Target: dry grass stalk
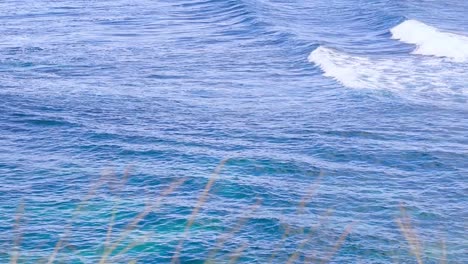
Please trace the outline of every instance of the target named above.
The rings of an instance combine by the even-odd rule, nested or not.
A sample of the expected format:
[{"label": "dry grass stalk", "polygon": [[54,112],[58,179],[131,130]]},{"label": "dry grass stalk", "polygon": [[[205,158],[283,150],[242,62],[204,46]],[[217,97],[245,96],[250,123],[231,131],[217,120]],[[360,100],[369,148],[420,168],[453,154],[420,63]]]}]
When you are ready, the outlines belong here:
[{"label": "dry grass stalk", "polygon": [[14,245],[12,255],[10,261],[11,264],[15,264],[18,262],[19,256],[19,249],[22,237],[20,231],[20,227],[21,221],[24,215],[25,206],[23,201],[22,200],[19,206],[18,205],[17,212],[15,218],[14,231],[14,235],[16,236],[14,240]]},{"label": "dry grass stalk", "polygon": [[244,226],[246,221],[249,219],[249,215],[253,213],[260,205],[262,200],[258,199],[257,201],[246,214],[242,217],[238,219],[238,220],[230,232],[219,238],[214,249],[209,253],[207,260],[205,264],[213,263],[211,261],[229,238],[233,237],[235,233],[236,233]]},{"label": "dry grass stalk", "polygon": [[418,238],[413,228],[412,227],[410,219],[404,207],[400,206],[401,217],[396,219],[396,221],[400,229],[409,245],[411,253],[415,256],[416,259],[418,264],[422,264],[423,263],[421,255],[421,246]]},{"label": "dry grass stalk", "polygon": [[225,164],[229,159],[223,159],[220,163],[216,168],[205,187],[197,202],[197,203],[192,212],[188,222],[185,226],[183,235],[181,239],[171,260],[172,264],[178,263],[179,255],[183,245],[188,235],[189,231],[195,220],[197,216],[199,211],[206,201],[209,192],[219,175]]},{"label": "dry grass stalk", "polygon": [[270,257],[267,263],[271,264],[276,257],[278,251],[281,249],[289,235],[291,231],[291,227],[289,225],[285,224],[282,225],[285,226],[285,231],[284,231],[280,241],[274,248],[272,251],[273,252]]},{"label": "dry grass stalk", "polygon": [[447,256],[446,247],[445,240],[442,240],[441,243],[442,253],[441,264],[446,264],[447,262]]},{"label": "dry grass stalk", "polygon": [[97,184],[92,185],[92,187],[88,192],[87,194],[74,211],[73,213],[72,220],[74,220],[77,216],[77,214],[81,212],[82,209],[91,198],[95,196],[98,189],[106,182],[108,182],[105,180],[111,176],[109,175],[113,175],[113,172],[107,173],[104,172],[101,176],[96,183]]},{"label": "dry grass stalk", "polygon": [[[312,200],[316,193],[316,192],[320,185],[321,180],[324,175],[324,173],[321,169],[318,179],[314,182],[310,188],[308,193],[302,198],[295,213],[299,215],[304,213],[304,210],[307,204]],[[280,241],[275,247],[268,261],[271,264],[276,257],[278,251],[283,247],[285,242],[291,231],[290,227],[288,226],[287,225]],[[299,232],[303,233],[304,229],[302,227]]]},{"label": "dry grass stalk", "polygon": [[330,261],[336,253],[341,247],[347,237],[351,232],[356,224],[356,222],[353,222],[346,227],[345,230],[339,238],[335,245],[333,249],[326,258],[322,262],[322,263],[326,263],[330,262]]},{"label": "dry grass stalk", "polygon": [[[116,208],[118,201],[114,201],[114,205],[112,209],[113,212],[112,213],[111,220],[109,224],[106,236],[105,247],[109,247],[110,241],[112,234],[112,230],[114,225],[116,214]],[[131,167],[130,166],[125,169],[122,179],[120,181],[121,183],[122,184],[118,186],[118,190],[119,189],[117,193],[118,194],[123,190],[128,179],[130,175],[130,171]],[[121,196],[117,196],[117,199],[121,198],[119,197]]]},{"label": "dry grass stalk", "polygon": [[106,240],[105,243],[106,247],[109,246],[111,237],[112,231],[114,225],[116,214],[115,208],[112,213],[111,219],[108,228],[106,236]]},{"label": "dry grass stalk", "polygon": [[132,166],[128,166],[125,170],[122,178],[122,186],[126,186],[125,185],[131,174],[131,172]]},{"label": "dry grass stalk", "polygon": [[304,196],[299,204],[297,211],[298,214],[300,214],[304,213],[304,210],[307,204],[312,200],[316,193],[320,185],[322,179],[324,175],[324,172],[321,170],[317,179],[310,188],[308,193]]},{"label": "dry grass stalk", "polygon": [[92,187],[88,192],[84,199],[78,205],[73,212],[72,217],[70,222],[65,229],[65,232],[56,244],[52,253],[47,262],[47,264],[52,264],[55,260],[56,257],[59,252],[60,248],[61,249],[65,239],[67,238],[74,220],[76,219],[84,206],[95,194],[99,188],[103,185],[108,175],[105,173],[103,173],[98,181]]},{"label": "dry grass stalk", "polygon": [[391,256],[392,259],[392,263],[397,264],[401,263],[400,262],[400,260],[398,256],[399,255],[397,255],[393,252]]},{"label": "dry grass stalk", "polygon": [[162,199],[174,191],[178,187],[184,183],[187,179],[179,179],[173,183],[159,196],[157,201],[152,205],[148,205],[145,210],[138,214],[133,220],[130,224],[128,224],[117,240],[111,246],[107,248],[102,256],[101,261],[100,259],[99,264],[103,264],[106,263],[107,259],[120,244],[137,226],[139,222],[151,212],[158,207]]},{"label": "dry grass stalk", "polygon": [[318,263],[319,260],[315,254],[310,253],[306,255],[305,256],[304,263]]},{"label": "dry grass stalk", "polygon": [[111,258],[116,258],[119,256],[123,255],[137,246],[138,246],[144,243],[150,236],[150,234],[146,234],[146,235],[142,237],[136,241],[133,242],[119,252],[115,254],[116,255]]},{"label": "dry grass stalk", "polygon": [[303,240],[301,244],[300,244],[295,253],[294,253],[288,258],[287,263],[287,264],[291,264],[293,263],[300,257],[301,251],[305,246],[308,243],[312,240],[313,236],[320,226],[322,226],[327,219],[329,218],[333,211],[334,210],[329,209],[325,214],[321,216],[319,222],[311,228],[311,229],[307,238]]},{"label": "dry grass stalk", "polygon": [[241,256],[243,251],[247,248],[247,244],[245,244],[240,247],[232,254],[230,259],[229,264],[233,264],[236,263]]}]

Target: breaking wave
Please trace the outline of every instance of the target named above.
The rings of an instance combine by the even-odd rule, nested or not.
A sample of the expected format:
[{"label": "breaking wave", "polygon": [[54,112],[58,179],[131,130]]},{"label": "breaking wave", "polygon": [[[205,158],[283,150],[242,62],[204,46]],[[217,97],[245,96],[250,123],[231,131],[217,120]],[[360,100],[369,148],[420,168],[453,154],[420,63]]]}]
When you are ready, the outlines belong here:
[{"label": "breaking wave", "polygon": [[327,47],[320,46],[310,54],[308,58],[310,62],[319,66],[327,77],[331,77],[346,87],[368,89],[386,89],[396,91],[427,92],[431,93],[435,92],[448,94],[463,94],[468,80],[468,75],[464,69],[463,65],[444,60],[440,58],[428,57],[370,57],[358,56],[338,51]]},{"label": "breaking wave", "polygon": [[416,54],[450,58],[458,62],[464,62],[468,61],[468,36],[461,35],[442,31],[434,27],[425,24],[416,20],[407,20],[391,29],[392,37],[393,38],[409,44],[413,44],[417,46],[413,53]]}]

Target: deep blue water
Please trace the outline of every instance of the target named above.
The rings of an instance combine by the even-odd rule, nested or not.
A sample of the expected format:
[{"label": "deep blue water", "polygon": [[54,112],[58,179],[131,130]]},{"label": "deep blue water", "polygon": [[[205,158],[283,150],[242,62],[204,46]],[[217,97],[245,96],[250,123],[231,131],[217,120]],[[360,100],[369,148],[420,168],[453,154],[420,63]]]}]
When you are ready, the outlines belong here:
[{"label": "deep blue water", "polygon": [[[226,241],[215,255],[215,263],[227,263],[236,250],[241,251],[240,263],[267,263],[274,254],[273,263],[285,263],[294,252],[299,252],[298,261],[326,259],[348,224],[356,224],[331,262],[338,263],[417,263],[395,221],[400,215],[400,204],[404,205],[421,243],[421,254],[425,263],[439,263],[445,253],[449,263],[467,263],[468,159],[468,1],[346,0],[285,1],[281,0],[166,0],[34,1],[0,1],[0,262],[7,263],[18,247],[20,263],[46,263],[60,237],[66,237],[56,259],[58,263],[97,263],[101,255],[112,213],[116,211],[113,242],[147,203],[154,202],[171,183],[181,178],[187,181],[164,199],[160,207],[145,215],[115,253],[136,241],[138,245],[122,255],[113,256],[108,263],[127,263],[135,258],[141,263],[169,263],[183,234],[188,219],[214,168],[224,159],[228,159],[188,235],[180,255],[181,263],[204,263],[222,236]],[[123,188],[105,182],[77,214],[74,210],[103,174],[121,177],[128,168],[130,177]],[[300,200],[308,197],[311,190],[316,192],[300,211]],[[16,215],[22,217],[18,228],[14,228]],[[16,213],[21,204],[25,205],[24,214]],[[23,238],[15,248],[18,233]]]}]

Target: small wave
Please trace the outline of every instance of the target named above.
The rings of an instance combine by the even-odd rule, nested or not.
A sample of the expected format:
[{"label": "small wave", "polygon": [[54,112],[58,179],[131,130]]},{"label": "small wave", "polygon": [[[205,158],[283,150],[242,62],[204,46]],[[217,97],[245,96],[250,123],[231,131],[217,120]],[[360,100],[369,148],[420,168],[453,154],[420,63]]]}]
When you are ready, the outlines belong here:
[{"label": "small wave", "polygon": [[468,36],[459,35],[454,33],[444,32],[434,27],[425,24],[416,20],[407,20],[391,29],[392,37],[393,38],[409,44],[413,44],[417,46],[413,53],[423,55],[429,55],[439,57],[447,57],[459,62],[464,62],[468,61]]},{"label": "small wave", "polygon": [[325,76],[332,78],[339,82],[346,87],[364,89],[381,89],[397,91],[403,91],[419,93],[433,93],[456,94],[463,95],[464,90],[468,81],[468,75],[460,65],[449,62],[439,58],[427,57],[428,58],[402,57],[386,58],[357,56],[341,52],[321,46],[320,46],[310,54],[308,58],[310,62],[319,66],[323,71]]}]

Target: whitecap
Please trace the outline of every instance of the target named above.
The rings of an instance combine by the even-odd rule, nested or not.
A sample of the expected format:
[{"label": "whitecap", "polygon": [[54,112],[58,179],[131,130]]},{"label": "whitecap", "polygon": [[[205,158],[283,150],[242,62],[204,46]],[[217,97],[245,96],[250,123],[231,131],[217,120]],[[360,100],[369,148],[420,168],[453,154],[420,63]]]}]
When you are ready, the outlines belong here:
[{"label": "whitecap", "polygon": [[447,32],[445,32],[416,20],[407,20],[391,29],[392,38],[399,40],[402,42],[416,45],[416,48],[413,53],[421,55],[427,55],[439,57],[446,57],[458,62],[468,62],[468,36]]},{"label": "whitecap", "polygon": [[389,57],[375,56],[369,57],[353,55],[335,50],[327,47],[320,46],[309,55],[308,60],[320,67],[324,75],[334,79],[343,85],[350,88],[365,89],[377,89],[408,93],[429,93],[456,94],[463,95],[468,83],[468,76],[462,64],[455,63],[439,58],[432,57],[400,56]]}]

